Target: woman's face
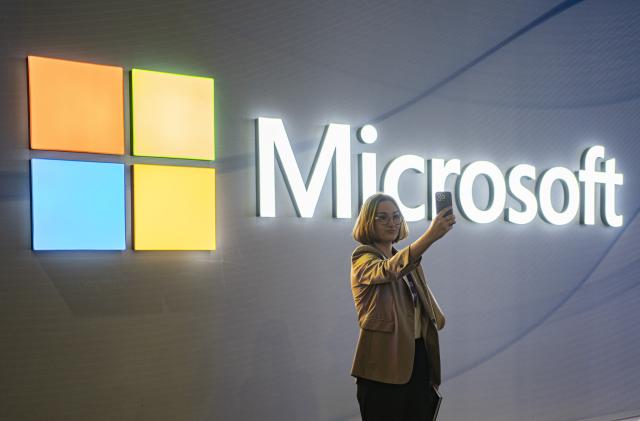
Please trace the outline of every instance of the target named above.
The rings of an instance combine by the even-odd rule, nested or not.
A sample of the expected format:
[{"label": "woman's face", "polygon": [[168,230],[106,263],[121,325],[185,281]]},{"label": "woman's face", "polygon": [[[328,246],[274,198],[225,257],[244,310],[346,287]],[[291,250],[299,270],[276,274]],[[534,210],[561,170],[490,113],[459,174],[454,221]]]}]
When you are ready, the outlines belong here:
[{"label": "woman's face", "polygon": [[386,200],[379,203],[375,215],[374,229],[376,240],[376,242],[383,243],[393,242],[398,236],[401,224],[403,219],[399,209],[395,206],[393,202]]}]

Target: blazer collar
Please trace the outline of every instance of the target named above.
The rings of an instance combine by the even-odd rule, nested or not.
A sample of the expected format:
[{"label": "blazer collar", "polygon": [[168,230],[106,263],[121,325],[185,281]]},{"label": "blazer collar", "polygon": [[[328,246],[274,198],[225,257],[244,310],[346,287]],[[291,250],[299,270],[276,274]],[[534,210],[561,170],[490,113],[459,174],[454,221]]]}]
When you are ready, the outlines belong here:
[{"label": "blazer collar", "polygon": [[[387,259],[383,252],[376,248],[375,246],[366,244],[361,244],[361,245],[357,247],[356,251],[362,252],[366,251],[367,252],[373,252],[380,256],[381,258],[386,259]],[[392,248],[392,255],[395,255],[398,251],[393,247]]]}]

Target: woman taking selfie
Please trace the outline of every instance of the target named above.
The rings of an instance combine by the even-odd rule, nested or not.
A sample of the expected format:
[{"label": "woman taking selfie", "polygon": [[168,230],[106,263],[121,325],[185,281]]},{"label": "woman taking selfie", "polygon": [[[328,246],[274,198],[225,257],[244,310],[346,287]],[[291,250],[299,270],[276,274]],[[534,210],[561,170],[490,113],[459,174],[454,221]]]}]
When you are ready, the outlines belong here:
[{"label": "woman taking selfie", "polygon": [[435,411],[434,400],[441,380],[438,331],[444,327],[445,317],[426,283],[424,273],[420,264],[422,254],[436,241],[450,231],[456,222],[453,214],[444,216],[451,208],[446,208],[439,212],[429,227],[416,241],[398,251],[392,245],[408,237],[408,228],[394,198],[378,192],[367,199],[361,209],[353,231],[353,238],[361,244],[353,251],[351,263],[351,287],[360,329],[351,375],[357,378],[357,397],[363,421],[431,420]]}]

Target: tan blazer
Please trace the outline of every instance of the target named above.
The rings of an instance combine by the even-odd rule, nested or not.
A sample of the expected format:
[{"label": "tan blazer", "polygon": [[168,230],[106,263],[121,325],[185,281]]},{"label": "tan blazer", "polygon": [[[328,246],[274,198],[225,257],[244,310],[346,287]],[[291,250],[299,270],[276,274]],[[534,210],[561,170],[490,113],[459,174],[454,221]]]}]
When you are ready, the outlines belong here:
[{"label": "tan blazer", "polygon": [[402,277],[411,271],[415,281],[421,307],[422,321],[422,337],[426,344],[431,373],[431,383],[439,385],[441,381],[441,373],[438,335],[437,330],[444,328],[445,318],[433,295],[427,286],[419,260],[411,264],[409,247],[404,248],[388,260],[375,246],[359,245],[352,254],[351,269],[351,287],[360,328],[360,332],[353,363],[351,375],[385,383],[398,384],[408,383],[412,372],[415,347],[414,330],[414,307],[408,287]]}]

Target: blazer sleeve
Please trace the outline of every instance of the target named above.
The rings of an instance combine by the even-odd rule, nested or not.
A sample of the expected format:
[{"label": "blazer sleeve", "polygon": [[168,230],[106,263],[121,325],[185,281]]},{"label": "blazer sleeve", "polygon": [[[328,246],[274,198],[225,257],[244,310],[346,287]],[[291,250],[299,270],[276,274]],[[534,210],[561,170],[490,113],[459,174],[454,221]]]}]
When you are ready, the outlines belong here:
[{"label": "blazer sleeve", "polygon": [[418,265],[417,270],[418,275],[421,280],[421,286],[425,289],[431,310],[432,310],[435,323],[437,329],[440,330],[444,328],[446,320],[445,316],[434,295],[428,285],[426,281],[427,278],[421,265]]},{"label": "blazer sleeve", "polygon": [[411,262],[410,250],[409,246],[399,251],[392,257],[388,259],[381,258],[378,251],[369,246],[360,246],[352,253],[352,264],[351,269],[352,283],[363,285],[372,285],[389,283],[399,279],[412,270],[420,263],[421,257],[415,262]]},{"label": "blazer sleeve", "polygon": [[435,314],[436,328],[441,331],[445,326],[446,320],[445,316],[435,297],[427,286],[427,290],[430,299],[433,306],[433,310]]}]

